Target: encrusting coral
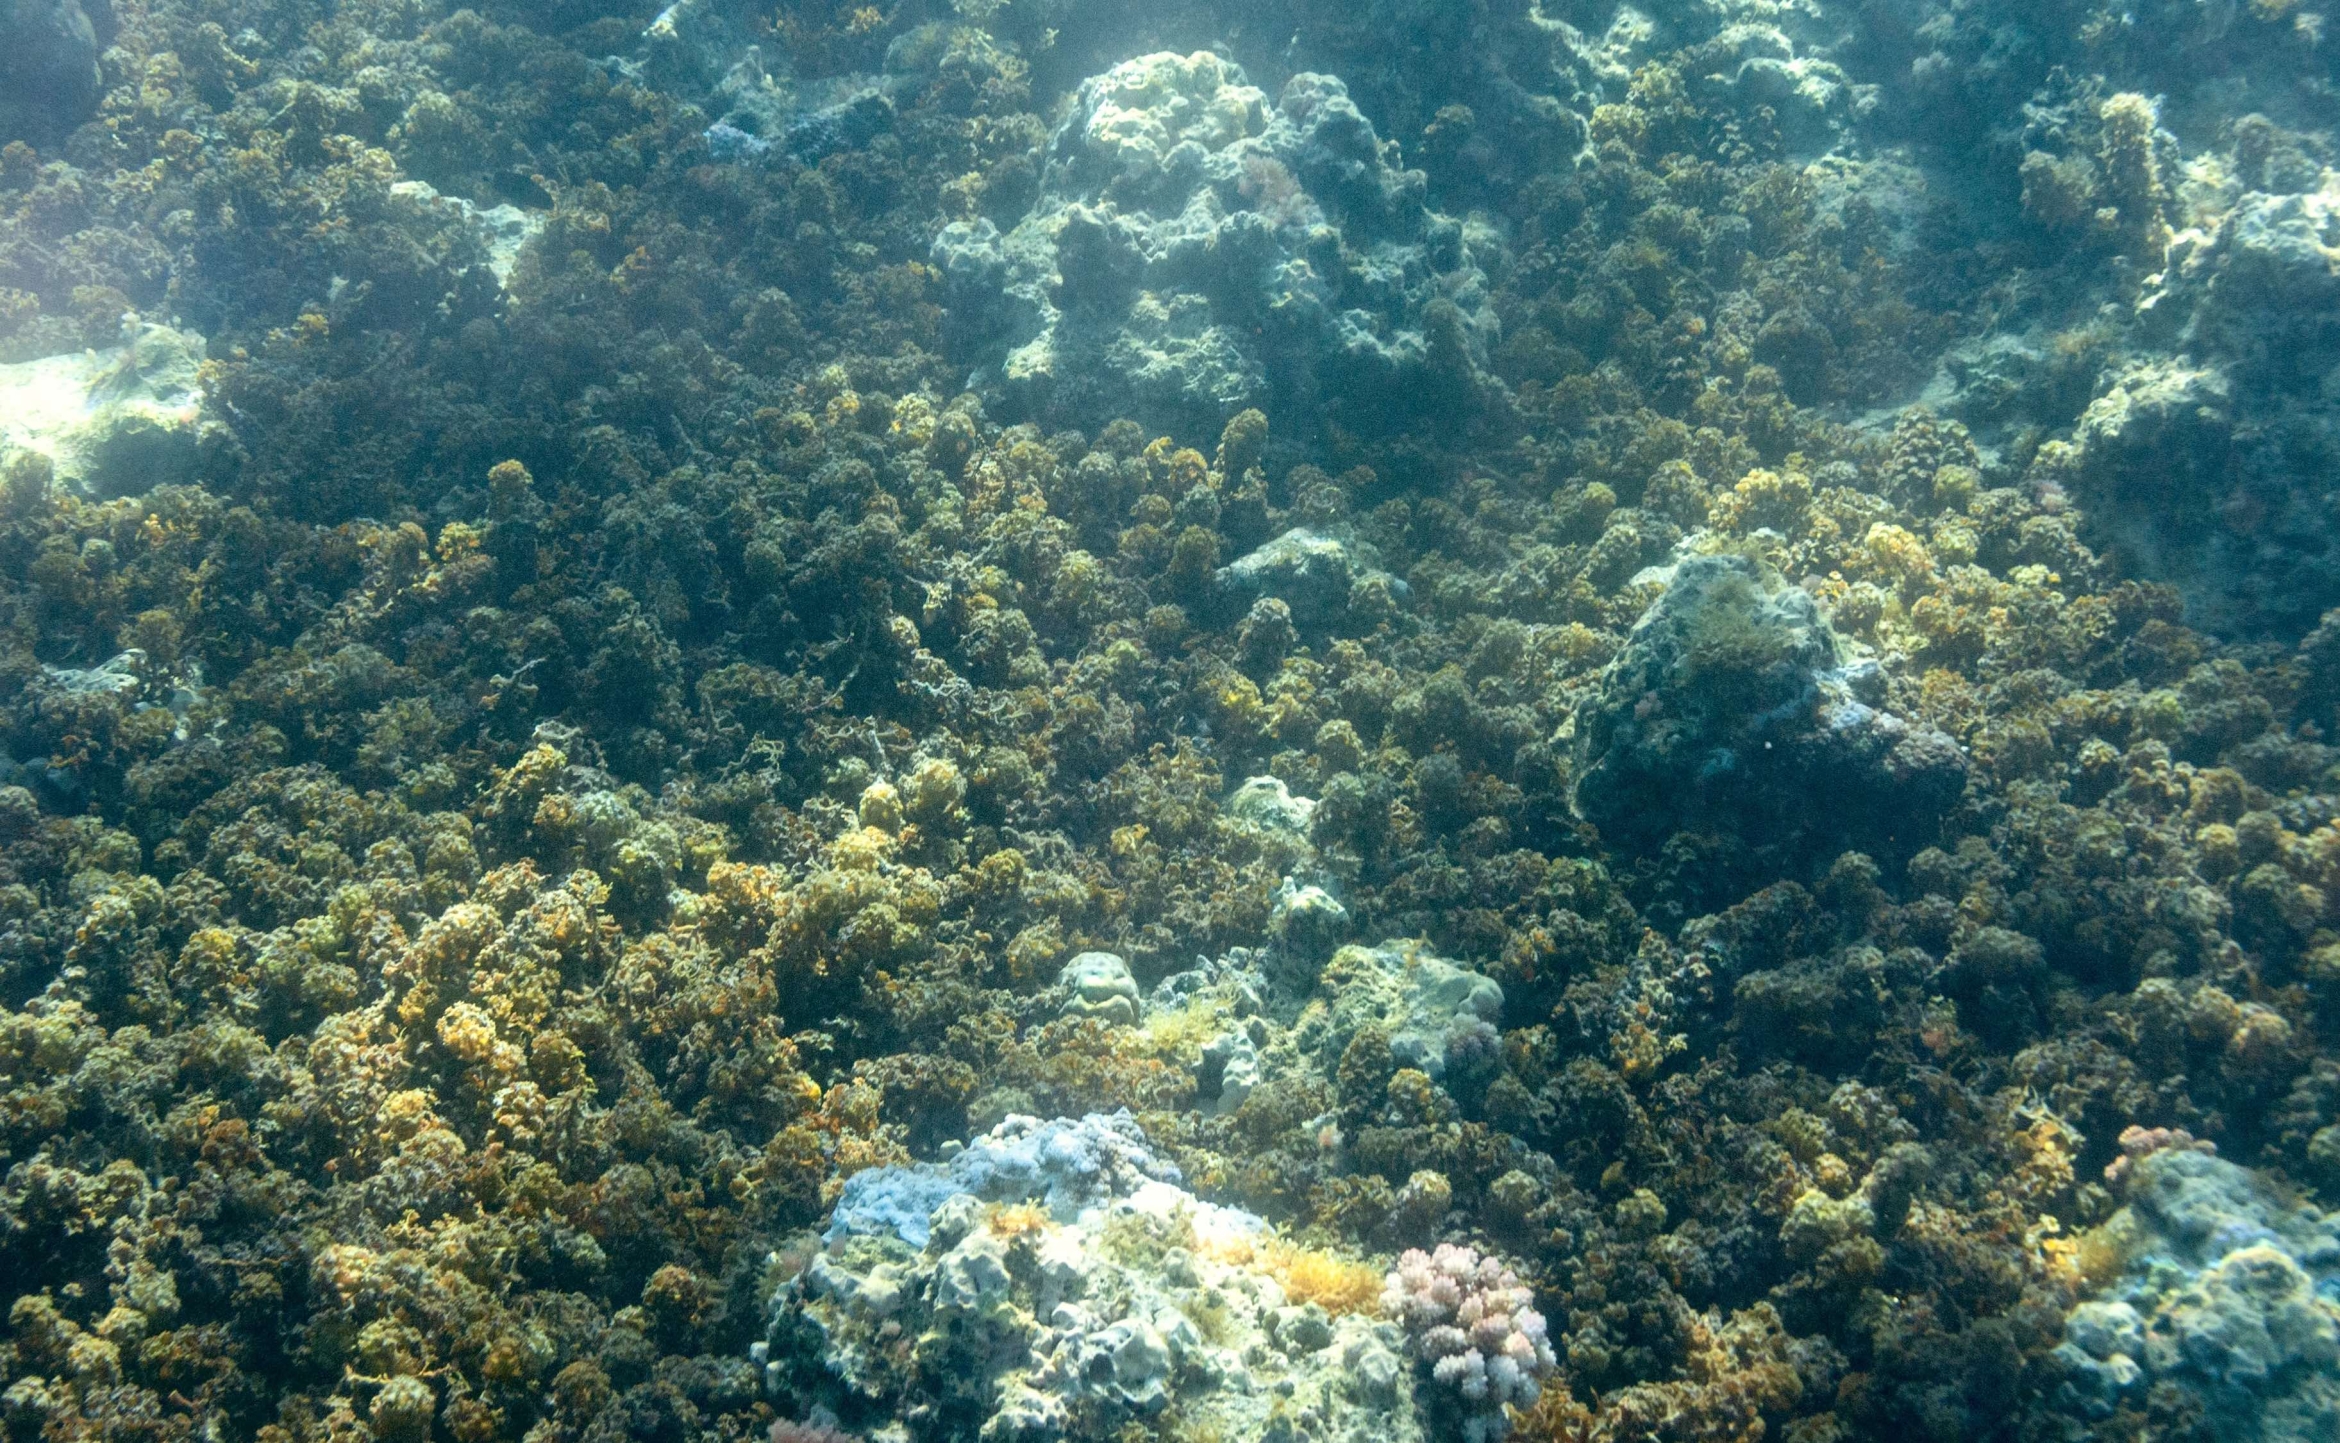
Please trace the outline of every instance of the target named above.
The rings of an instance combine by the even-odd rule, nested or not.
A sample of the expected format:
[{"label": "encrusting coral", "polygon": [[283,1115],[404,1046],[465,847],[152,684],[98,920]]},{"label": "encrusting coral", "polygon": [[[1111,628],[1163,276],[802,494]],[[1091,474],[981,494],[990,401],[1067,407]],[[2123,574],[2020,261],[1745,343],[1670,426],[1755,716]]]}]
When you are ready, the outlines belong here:
[{"label": "encrusting coral", "polygon": [[1013,1117],[954,1156],[947,1170],[887,1167],[852,1178],[820,1252],[775,1294],[763,1358],[774,1392],[847,1417],[943,1416],[968,1432],[1002,1439],[1107,1436],[1130,1426],[1182,1435],[1279,1436],[1304,1409],[1319,1436],[1348,1440],[1426,1437],[1396,1328],[1285,1290],[1293,1251],[1275,1241],[1261,1218],[1195,1199],[1125,1114],[1062,1123]]},{"label": "encrusting coral", "polygon": [[2116,1181],[2124,1183],[2127,1203],[2084,1242],[2099,1285],[2096,1296],[2073,1309],[2055,1356],[2067,1374],[2064,1396],[2081,1416],[2095,1419],[2134,1409],[2155,1386],[2179,1388],[2203,1410],[2202,1425],[2223,1437],[2266,1439],[2311,1437],[2340,1417],[2340,1393],[2331,1380],[2340,1359],[2340,1307],[2330,1299],[2330,1278],[2340,1266],[2340,1224],[2318,1209],[2289,1204],[2256,1178],[2178,1133],[2163,1138],[2138,1129],[2128,1138]]}]

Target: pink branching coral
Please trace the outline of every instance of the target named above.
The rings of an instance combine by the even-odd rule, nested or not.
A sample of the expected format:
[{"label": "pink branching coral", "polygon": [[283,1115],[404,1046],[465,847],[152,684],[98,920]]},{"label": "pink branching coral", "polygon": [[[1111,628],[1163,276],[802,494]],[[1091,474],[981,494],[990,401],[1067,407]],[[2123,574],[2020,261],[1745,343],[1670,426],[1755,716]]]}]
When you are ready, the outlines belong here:
[{"label": "pink branching coral", "polygon": [[2123,1153],[2106,1167],[2105,1176],[2108,1183],[2116,1187],[2121,1184],[2135,1163],[2157,1151],[2168,1150],[2194,1150],[2216,1155],[2215,1143],[2197,1139],[2183,1128],[2149,1128],[2133,1125],[2124,1130],[2118,1140]]},{"label": "pink branching coral", "polygon": [[1471,1443],[1492,1443],[1509,1431],[1505,1406],[1533,1406],[1540,1393],[1540,1379],[1556,1366],[1544,1317],[1532,1307],[1532,1294],[1509,1267],[1466,1246],[1440,1244],[1433,1253],[1409,1249],[1387,1278],[1381,1302],[1385,1313],[1404,1322],[1418,1355],[1431,1364],[1434,1378],[1457,1389],[1472,1411],[1464,1430]]}]

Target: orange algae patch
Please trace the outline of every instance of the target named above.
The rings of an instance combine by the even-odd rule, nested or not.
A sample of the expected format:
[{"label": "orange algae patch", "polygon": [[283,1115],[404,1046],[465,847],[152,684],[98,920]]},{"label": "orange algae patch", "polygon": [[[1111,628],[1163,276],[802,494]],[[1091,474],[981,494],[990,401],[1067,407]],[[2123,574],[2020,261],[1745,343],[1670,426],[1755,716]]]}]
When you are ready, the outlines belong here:
[{"label": "orange algae patch", "polygon": [[994,1206],[985,1213],[985,1226],[989,1232],[1004,1239],[1013,1239],[1043,1230],[1050,1225],[1052,1219],[1045,1208],[1035,1204],[1024,1203]]},{"label": "orange algae patch", "polygon": [[1251,1267],[1274,1278],[1294,1304],[1315,1303],[1334,1316],[1378,1312],[1386,1271],[1367,1262],[1328,1251],[1308,1248],[1270,1237],[1254,1238],[1234,1237],[1205,1244],[1208,1254],[1230,1265]]}]

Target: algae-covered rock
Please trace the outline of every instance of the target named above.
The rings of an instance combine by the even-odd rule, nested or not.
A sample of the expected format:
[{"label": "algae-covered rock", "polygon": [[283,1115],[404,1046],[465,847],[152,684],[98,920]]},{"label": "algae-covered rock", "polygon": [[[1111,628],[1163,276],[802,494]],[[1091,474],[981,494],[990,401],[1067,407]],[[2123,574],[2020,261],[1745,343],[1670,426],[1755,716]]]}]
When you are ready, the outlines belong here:
[{"label": "algae-covered rock", "polygon": [[1282,779],[1270,775],[1248,778],[1229,799],[1225,810],[1233,819],[1267,831],[1281,833],[1305,840],[1316,803],[1310,798],[1294,795]]},{"label": "algae-covered rock", "polygon": [[[827,1410],[849,1426],[905,1418],[954,1419],[946,1436],[1006,1440],[1112,1437],[1122,1428],[1175,1430],[1175,1437],[1295,1437],[1286,1419],[1307,1417],[1306,1436],[1334,1443],[1414,1443],[1425,1436],[1399,1327],[1361,1309],[1336,1315],[1288,1290],[1272,1267],[1280,1246],[1258,1216],[1199,1200],[1167,1176],[1102,1166],[1072,1196],[1062,1186],[1102,1146],[1131,1160],[1145,1140],[1126,1116],[1045,1122],[1015,1118],[944,1166],[883,1169],[851,1180],[819,1254],[773,1296],[764,1354],[768,1390],[794,1411]],[[930,1201],[916,1228],[862,1206],[872,1191]]]},{"label": "algae-covered rock", "polygon": [[1348,620],[1359,583],[1381,582],[1400,600],[1407,594],[1406,583],[1379,570],[1370,549],[1344,536],[1296,526],[1216,571],[1213,582],[1230,610],[1239,610],[1267,598],[1287,605],[1293,622],[1306,629],[1336,628]]},{"label": "algae-covered rock", "polygon": [[47,455],[57,479],[95,497],[140,495],[160,484],[183,484],[195,478],[199,464],[202,338],[167,326],[129,322],[120,346],[0,366],[0,460],[21,449]]},{"label": "algae-covered rock", "polygon": [[1303,1046],[1332,1066],[1358,1033],[1372,1027],[1387,1036],[1391,1055],[1399,1066],[1417,1069],[1436,1081],[1446,1074],[1450,1054],[1459,1038],[1467,1044],[1502,1019],[1504,989],[1489,977],[1434,954],[1415,941],[1388,941],[1374,947],[1344,945],[1325,965],[1320,981],[1323,1000],[1311,1006],[1298,1025]]},{"label": "algae-covered rock", "polygon": [[1853,661],[1811,597],[1749,558],[1725,555],[1683,561],[1574,719],[1575,806],[1615,847],[1646,856],[1680,831],[1730,838],[1760,856],[1787,860],[1849,847],[1904,856],[1928,841],[1934,823],[1959,794],[1967,771],[1963,752],[1951,738],[1884,710],[1885,677],[1874,663]]},{"label": "algae-covered rock", "polygon": [[424,206],[449,208],[477,232],[487,251],[489,269],[500,284],[509,286],[522,249],[543,230],[546,220],[545,212],[525,210],[506,201],[486,207],[457,196],[442,195],[435,188],[419,180],[399,181],[390,187],[392,195]]},{"label": "algae-covered rock", "polygon": [[1303,974],[1303,984],[1312,984],[1318,969],[1350,925],[1348,909],[1323,886],[1288,877],[1284,880],[1271,904],[1270,931],[1277,943],[1276,956],[1288,974]]},{"label": "algae-covered rock", "polygon": [[1427,209],[1421,172],[1405,170],[1335,77],[1301,72],[1272,100],[1226,58],[1203,53],[1143,55],[1085,82],[1046,148],[1038,202],[1004,235],[988,218],[952,223],[933,244],[933,261],[946,275],[978,383],[1026,413],[1089,425],[1117,415],[1211,431],[1252,406],[1312,419],[1331,409],[1352,430],[1437,421],[1473,396],[1495,327],[1485,274],[1461,223]]}]

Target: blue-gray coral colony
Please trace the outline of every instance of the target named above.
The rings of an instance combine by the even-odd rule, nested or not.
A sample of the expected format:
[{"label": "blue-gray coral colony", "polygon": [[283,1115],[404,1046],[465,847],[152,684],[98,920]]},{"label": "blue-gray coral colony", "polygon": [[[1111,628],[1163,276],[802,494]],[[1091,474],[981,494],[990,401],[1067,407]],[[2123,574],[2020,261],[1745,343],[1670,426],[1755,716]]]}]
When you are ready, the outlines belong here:
[{"label": "blue-gray coral colony", "polygon": [[2303,1443],[2340,1437],[2340,46],[2330,0],[0,0],[0,1443]]}]

